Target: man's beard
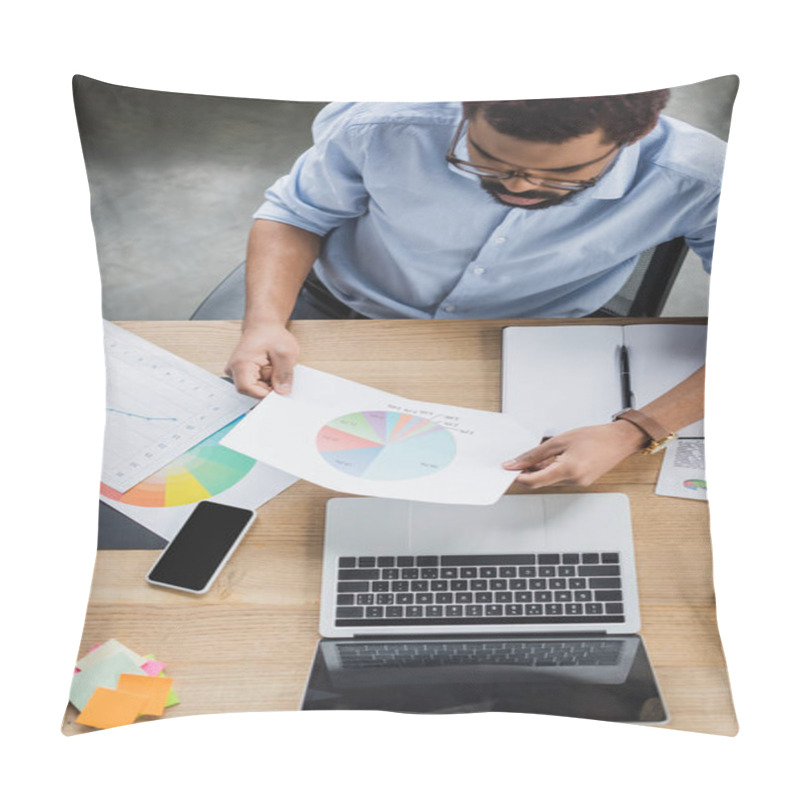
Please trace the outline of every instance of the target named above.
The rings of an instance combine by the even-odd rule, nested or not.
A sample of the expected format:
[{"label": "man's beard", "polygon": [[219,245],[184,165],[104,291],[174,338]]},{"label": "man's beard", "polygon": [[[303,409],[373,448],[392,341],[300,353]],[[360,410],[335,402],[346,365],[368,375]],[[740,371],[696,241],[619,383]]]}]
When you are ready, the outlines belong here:
[{"label": "man's beard", "polygon": [[[480,182],[482,188],[490,194],[495,201],[507,207],[530,210],[540,210],[558,205],[571,198],[577,192],[573,191],[562,194],[537,190],[532,190],[520,193],[509,192],[501,183],[482,178]],[[516,198],[527,199],[539,199],[542,201],[531,205],[519,204],[503,200],[500,195],[508,195]]]}]

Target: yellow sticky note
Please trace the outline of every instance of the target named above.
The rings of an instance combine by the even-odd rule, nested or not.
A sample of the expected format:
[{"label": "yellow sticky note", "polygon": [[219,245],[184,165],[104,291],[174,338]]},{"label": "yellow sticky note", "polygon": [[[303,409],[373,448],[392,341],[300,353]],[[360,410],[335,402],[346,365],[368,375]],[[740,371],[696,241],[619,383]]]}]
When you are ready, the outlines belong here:
[{"label": "yellow sticky note", "polygon": [[139,713],[145,715],[160,716],[163,712],[173,682],[171,678],[146,675],[127,674],[123,673],[119,677],[116,690],[140,695],[147,700]]},{"label": "yellow sticky note", "polygon": [[148,698],[140,695],[99,686],[92,695],[77,718],[75,722],[92,727],[106,729],[131,724],[141,712],[147,702]]}]

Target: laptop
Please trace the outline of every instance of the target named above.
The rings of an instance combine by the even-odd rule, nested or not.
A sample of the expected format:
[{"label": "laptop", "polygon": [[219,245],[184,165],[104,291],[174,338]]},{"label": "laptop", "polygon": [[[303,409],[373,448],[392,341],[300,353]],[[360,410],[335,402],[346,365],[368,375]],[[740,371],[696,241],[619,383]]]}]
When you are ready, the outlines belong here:
[{"label": "laptop", "polygon": [[458,506],[374,498],[333,498],[327,505],[321,595],[320,634],[301,709],[364,709],[427,713],[506,711],[655,724],[667,722],[667,712],[639,632],[640,621],[633,541],[628,500],[623,494],[569,494],[506,495],[493,506]]}]

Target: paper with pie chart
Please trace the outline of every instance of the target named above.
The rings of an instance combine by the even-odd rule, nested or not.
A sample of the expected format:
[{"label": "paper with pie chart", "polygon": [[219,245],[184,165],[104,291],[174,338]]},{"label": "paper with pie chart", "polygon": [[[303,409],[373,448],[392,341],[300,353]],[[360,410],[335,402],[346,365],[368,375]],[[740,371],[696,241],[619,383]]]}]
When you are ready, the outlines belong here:
[{"label": "paper with pie chart", "polygon": [[498,413],[411,400],[303,366],[297,366],[292,393],[285,397],[272,392],[234,429],[222,439],[224,445],[244,455],[333,490],[356,494],[433,502],[482,505],[496,502],[518,474],[503,469],[500,464],[532,446],[539,438],[511,418]]}]

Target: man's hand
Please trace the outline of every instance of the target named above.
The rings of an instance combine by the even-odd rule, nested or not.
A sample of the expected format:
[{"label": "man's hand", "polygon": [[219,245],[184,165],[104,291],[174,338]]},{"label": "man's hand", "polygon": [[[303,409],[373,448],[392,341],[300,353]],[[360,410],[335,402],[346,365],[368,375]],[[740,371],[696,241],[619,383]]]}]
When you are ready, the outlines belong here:
[{"label": "man's hand", "polygon": [[644,447],[646,436],[634,426],[624,421],[575,429],[553,437],[514,459],[503,464],[504,468],[511,470],[525,470],[516,478],[518,482],[535,489],[556,485],[568,485],[587,486],[628,456]]},{"label": "man's hand", "polygon": [[272,390],[284,395],[291,391],[293,371],[299,355],[299,344],[293,335],[281,324],[272,324],[245,331],[231,356],[225,369],[226,374],[232,377],[238,392],[257,398],[264,398]]}]

